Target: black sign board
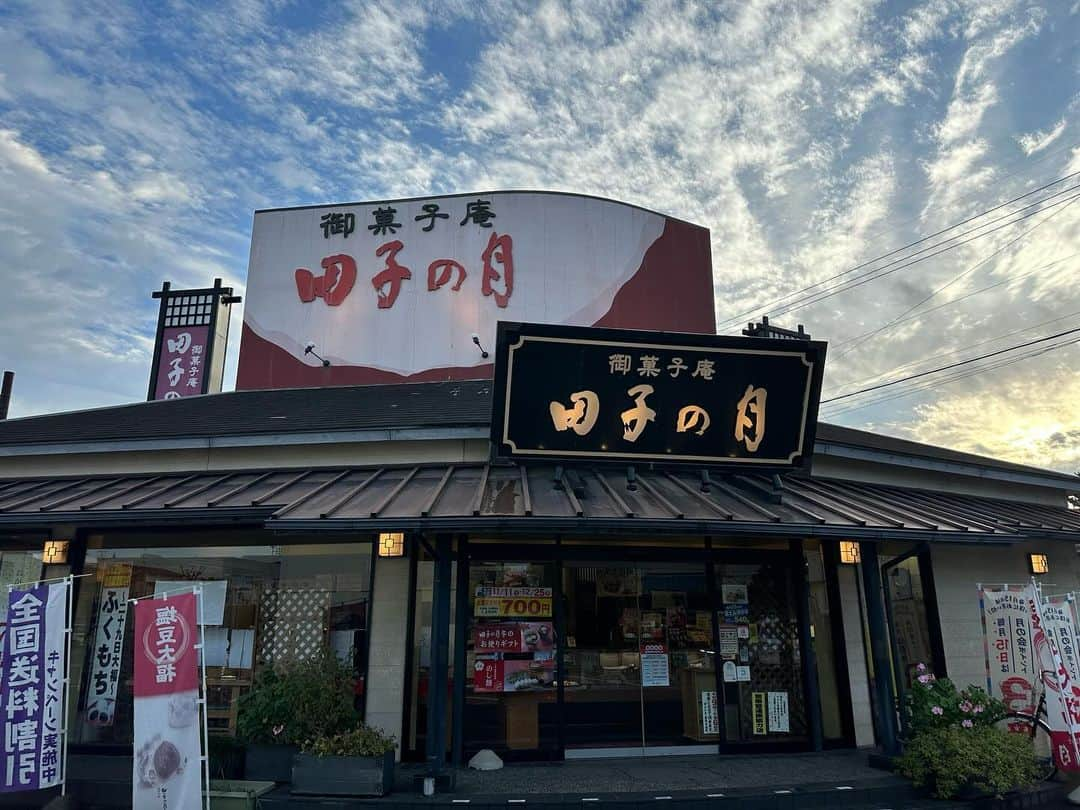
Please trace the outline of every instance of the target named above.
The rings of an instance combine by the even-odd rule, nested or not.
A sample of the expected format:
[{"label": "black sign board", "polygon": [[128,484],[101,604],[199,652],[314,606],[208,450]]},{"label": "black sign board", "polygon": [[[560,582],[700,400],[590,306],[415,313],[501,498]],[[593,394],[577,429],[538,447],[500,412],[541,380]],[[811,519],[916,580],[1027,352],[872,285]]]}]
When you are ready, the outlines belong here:
[{"label": "black sign board", "polygon": [[497,339],[492,439],[495,455],[506,457],[622,462],[678,462],[760,469],[808,466],[812,454],[826,349],[825,342],[653,332],[499,322]]}]

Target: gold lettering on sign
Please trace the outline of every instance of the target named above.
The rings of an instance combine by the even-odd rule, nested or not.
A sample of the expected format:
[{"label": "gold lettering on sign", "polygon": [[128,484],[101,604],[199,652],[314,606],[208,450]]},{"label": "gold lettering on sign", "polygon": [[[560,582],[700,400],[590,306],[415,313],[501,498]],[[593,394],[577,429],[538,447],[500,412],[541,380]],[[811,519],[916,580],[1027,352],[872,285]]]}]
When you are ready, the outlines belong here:
[{"label": "gold lettering on sign", "polygon": [[632,364],[632,357],[628,354],[611,354],[609,357],[609,373],[613,374],[618,373],[626,374],[631,370]]},{"label": "gold lettering on sign", "polygon": [[738,403],[735,424],[735,438],[737,442],[744,442],[747,450],[751,452],[756,452],[765,434],[766,418],[766,402],[767,392],[765,388],[756,388],[749,384],[743,396]]},{"label": "gold lettering on sign", "polygon": [[710,425],[710,418],[707,412],[699,406],[695,405],[689,405],[679,409],[676,428],[678,433],[683,433],[692,430],[700,425],[700,427],[696,432],[698,436],[703,435]]},{"label": "gold lettering on sign", "polygon": [[596,423],[599,413],[599,400],[596,392],[586,390],[570,394],[570,400],[573,404],[571,408],[566,408],[561,402],[553,401],[548,405],[555,429],[560,432],[570,429],[578,435],[582,436],[588,434]]},{"label": "gold lettering on sign", "polygon": [[632,442],[636,441],[646,427],[647,423],[655,420],[656,412],[646,404],[645,399],[655,391],[651,385],[643,384],[630,388],[627,392],[629,396],[635,399],[635,406],[622,412],[621,417],[624,427],[624,440]]}]

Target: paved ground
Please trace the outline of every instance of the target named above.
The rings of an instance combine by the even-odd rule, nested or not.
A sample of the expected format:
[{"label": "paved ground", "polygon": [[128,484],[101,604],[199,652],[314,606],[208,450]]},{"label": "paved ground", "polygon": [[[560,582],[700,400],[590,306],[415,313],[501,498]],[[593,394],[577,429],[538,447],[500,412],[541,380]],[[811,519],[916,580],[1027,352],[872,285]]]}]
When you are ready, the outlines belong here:
[{"label": "paved ground", "polygon": [[[808,784],[883,781],[895,779],[891,775],[867,765],[867,753],[849,750],[811,754],[724,756],[699,756],[577,760],[549,763],[513,764],[496,771],[465,770],[459,774],[456,794],[518,794],[598,792],[639,792],[762,787],[785,789]],[[423,768],[401,768],[407,781]]]}]

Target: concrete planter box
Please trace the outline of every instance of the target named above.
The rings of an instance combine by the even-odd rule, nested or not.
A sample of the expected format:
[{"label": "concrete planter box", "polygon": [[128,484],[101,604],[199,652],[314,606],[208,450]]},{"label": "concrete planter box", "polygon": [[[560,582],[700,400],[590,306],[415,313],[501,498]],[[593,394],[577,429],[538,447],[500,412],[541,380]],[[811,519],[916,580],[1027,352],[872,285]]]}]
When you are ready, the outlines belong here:
[{"label": "concrete planter box", "polygon": [[258,798],[273,789],[275,782],[269,781],[212,780],[210,787],[210,810],[256,810]]},{"label": "concrete planter box", "polygon": [[283,783],[291,780],[293,758],[299,753],[299,747],[292,745],[251,744],[246,748],[244,776],[249,780],[263,780]]},{"label": "concrete planter box", "polygon": [[394,752],[390,751],[380,757],[318,757],[306,754],[297,754],[293,761],[291,793],[298,794],[334,796],[382,796],[392,792],[394,776]]}]

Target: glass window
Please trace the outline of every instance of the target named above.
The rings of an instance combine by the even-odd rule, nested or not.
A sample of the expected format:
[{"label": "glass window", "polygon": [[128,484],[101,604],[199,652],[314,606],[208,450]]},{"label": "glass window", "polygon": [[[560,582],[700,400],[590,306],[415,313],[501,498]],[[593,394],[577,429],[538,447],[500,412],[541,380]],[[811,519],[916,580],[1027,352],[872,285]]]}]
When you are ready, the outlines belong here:
[{"label": "glass window", "polygon": [[826,564],[822,550],[816,540],[805,544],[809,593],[810,620],[817,670],[822,718],[823,737],[827,740],[839,740],[844,738],[844,733],[840,686],[836,663],[837,659],[836,646],[843,642],[834,638],[833,629],[841,607],[830,605],[826,575]]},{"label": "glass window", "polygon": [[[411,701],[407,718],[406,739],[403,748],[409,758],[422,760],[426,755],[426,747],[431,671],[432,618],[434,594],[434,562],[425,554],[416,563],[416,584],[414,598],[413,628],[409,680]],[[455,619],[457,566],[456,562],[451,564],[451,587],[446,719],[446,743],[448,751],[451,743],[451,724],[453,704]]]},{"label": "glass window", "polygon": [[354,664],[358,678],[356,704],[362,709],[366,666],[371,560],[371,544],[313,544],[308,545],[153,548],[89,548],[84,572],[93,575],[79,580],[72,641],[72,693],[78,704],[72,706],[71,741],[82,743],[130,744],[132,740],[132,652],[133,618],[123,605],[125,599],[172,593],[192,582],[202,583],[204,606],[208,717],[211,733],[235,735],[238,701],[262,667],[305,657],[326,645]]},{"label": "glass window", "polygon": [[556,644],[553,616],[555,566],[551,563],[517,562],[473,562],[469,569],[471,619],[468,637],[467,670],[474,677],[465,684],[466,703],[464,740],[466,757],[483,748],[491,748],[506,759],[528,752],[534,759],[540,751],[557,751]]}]

